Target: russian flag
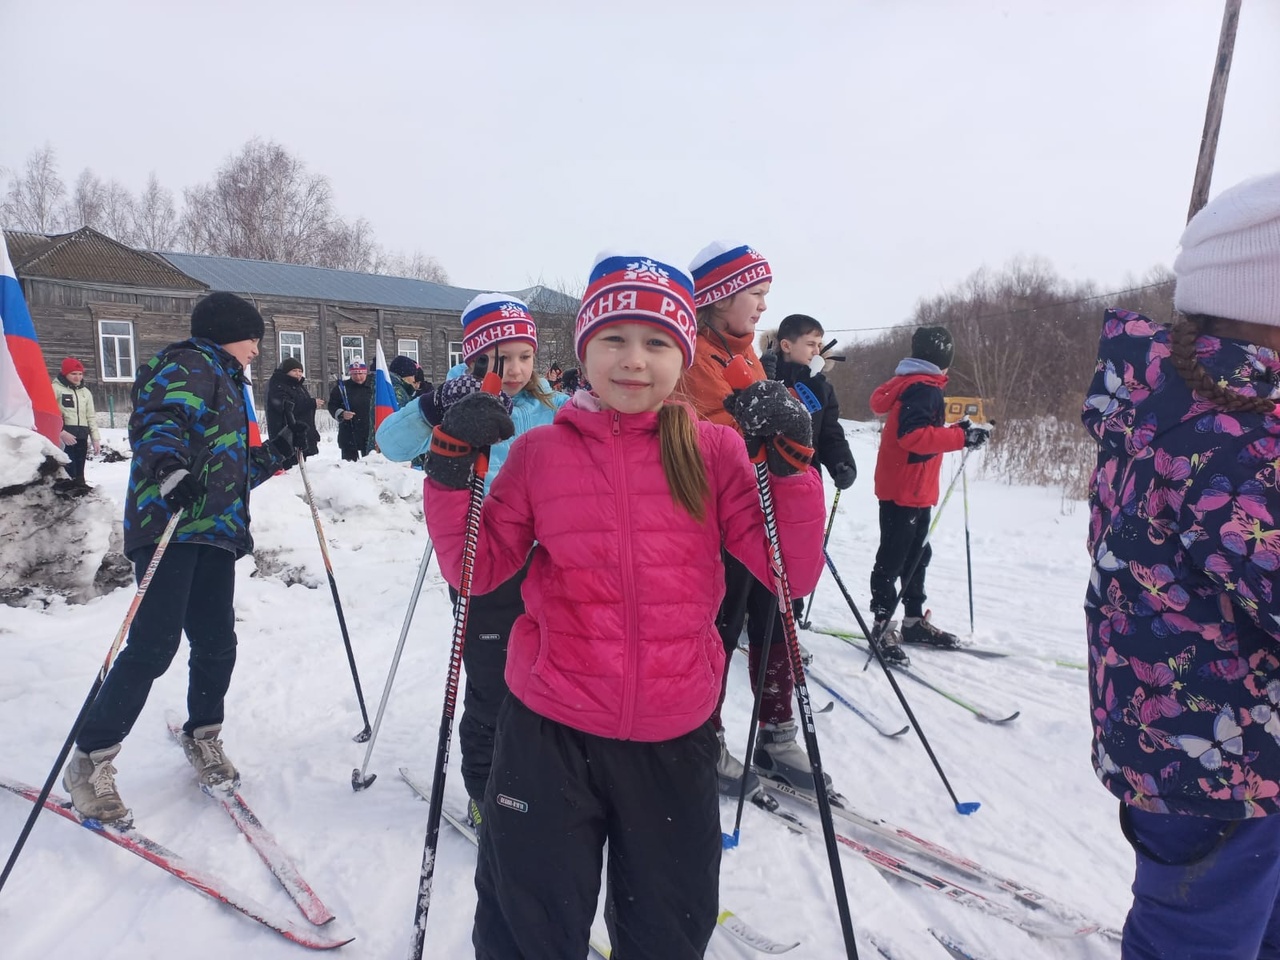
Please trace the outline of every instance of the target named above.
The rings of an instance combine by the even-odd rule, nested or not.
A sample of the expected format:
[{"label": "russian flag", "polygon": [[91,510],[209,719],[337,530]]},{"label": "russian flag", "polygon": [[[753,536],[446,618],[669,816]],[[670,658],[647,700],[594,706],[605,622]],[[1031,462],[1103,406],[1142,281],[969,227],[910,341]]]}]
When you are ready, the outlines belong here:
[{"label": "russian flag", "polygon": [[260,429],[255,409],[249,381],[245,380],[243,384],[247,423],[248,441],[250,448],[263,446]]},{"label": "russian flag", "polygon": [[0,233],[0,330],[3,334],[3,347],[0,351],[0,422],[33,428],[59,447],[63,420],[55,400],[50,379],[34,326],[8,253],[6,244]]},{"label": "russian flag", "polygon": [[385,419],[398,409],[398,405],[393,387],[390,381],[387,362],[379,339],[376,346],[375,393],[374,428],[375,432]]}]

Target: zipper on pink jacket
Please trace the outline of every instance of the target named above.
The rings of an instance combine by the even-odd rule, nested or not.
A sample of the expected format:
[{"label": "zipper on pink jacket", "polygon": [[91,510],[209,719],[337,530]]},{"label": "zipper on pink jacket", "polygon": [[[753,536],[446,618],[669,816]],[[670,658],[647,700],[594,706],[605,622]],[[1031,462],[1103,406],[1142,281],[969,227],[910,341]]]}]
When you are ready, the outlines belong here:
[{"label": "zipper on pink jacket", "polygon": [[624,611],[625,647],[625,670],[618,739],[629,739],[634,723],[639,652],[636,619],[636,592],[634,580],[628,510],[624,487],[626,471],[620,439],[620,413],[612,411],[612,440],[617,507],[619,519],[621,565]]}]

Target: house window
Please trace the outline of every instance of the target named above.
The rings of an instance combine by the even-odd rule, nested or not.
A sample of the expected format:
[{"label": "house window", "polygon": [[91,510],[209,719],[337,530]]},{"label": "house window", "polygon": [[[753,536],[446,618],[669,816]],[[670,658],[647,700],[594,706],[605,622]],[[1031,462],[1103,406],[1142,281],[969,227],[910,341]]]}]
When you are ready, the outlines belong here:
[{"label": "house window", "polygon": [[340,337],[341,349],[341,363],[342,371],[345,372],[353,361],[358,360],[368,363],[365,357],[363,336],[349,336],[345,335]]},{"label": "house window", "polygon": [[412,359],[415,363],[419,363],[419,347],[418,340],[414,339],[397,339],[397,355],[402,355]]},{"label": "house window", "polygon": [[452,367],[462,362],[462,354],[463,344],[459,341],[450,341],[448,345],[449,366]]},{"label": "house window", "polygon": [[133,339],[133,327],[131,321],[105,320],[99,322],[99,331],[102,377],[104,381],[133,381],[135,374],[135,355]]},{"label": "house window", "polygon": [[305,362],[304,334],[300,332],[280,331],[279,336],[279,354],[278,361],[281,362],[292,357],[302,363],[304,375],[306,371]]}]

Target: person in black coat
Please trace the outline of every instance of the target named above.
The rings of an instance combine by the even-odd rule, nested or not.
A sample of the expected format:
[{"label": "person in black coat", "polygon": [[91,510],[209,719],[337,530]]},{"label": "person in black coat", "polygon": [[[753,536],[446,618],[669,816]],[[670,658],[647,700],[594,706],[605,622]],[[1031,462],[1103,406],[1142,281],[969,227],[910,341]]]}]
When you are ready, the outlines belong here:
[{"label": "person in black coat", "polygon": [[373,384],[368,377],[368,366],[358,359],[351,362],[348,369],[349,377],[338,382],[332,389],[328,403],[328,411],[339,422],[338,441],[343,460],[356,461],[373,450],[374,396]]},{"label": "person in black coat", "polygon": [[[780,380],[793,390],[811,412],[813,419],[814,464],[819,464],[829,472],[836,487],[841,490],[848,489],[856,479],[856,464],[843,428],[839,422],[840,414],[839,405],[834,388],[814,362],[821,354],[824,329],[816,319],[799,313],[785,317],[779,328],[777,349],[764,353],[761,362],[767,378]],[[811,371],[811,364],[818,368],[818,372]]]},{"label": "person in black coat", "polygon": [[[268,383],[267,396],[267,421],[268,435],[274,437],[282,434],[285,427],[290,425],[290,412],[294,422],[306,431],[306,445],[303,452],[306,457],[315,456],[318,452],[319,434],[315,424],[315,412],[324,405],[320,398],[312,398],[304,381],[303,365],[298,359],[290,357],[285,359],[273,373]],[[284,462],[284,469],[289,469],[298,462],[296,456],[291,456]]]}]

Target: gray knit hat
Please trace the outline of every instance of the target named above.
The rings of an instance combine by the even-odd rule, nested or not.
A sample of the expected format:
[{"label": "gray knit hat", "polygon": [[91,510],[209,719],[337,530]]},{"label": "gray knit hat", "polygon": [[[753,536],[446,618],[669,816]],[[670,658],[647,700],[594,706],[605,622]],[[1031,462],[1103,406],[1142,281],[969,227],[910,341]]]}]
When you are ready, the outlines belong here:
[{"label": "gray knit hat", "polygon": [[1176,278],[1174,305],[1182,314],[1199,314],[1280,327],[1280,172],[1239,183],[1220,194],[1196,214],[1188,224],[1181,239],[1181,251],[1174,263]]}]

